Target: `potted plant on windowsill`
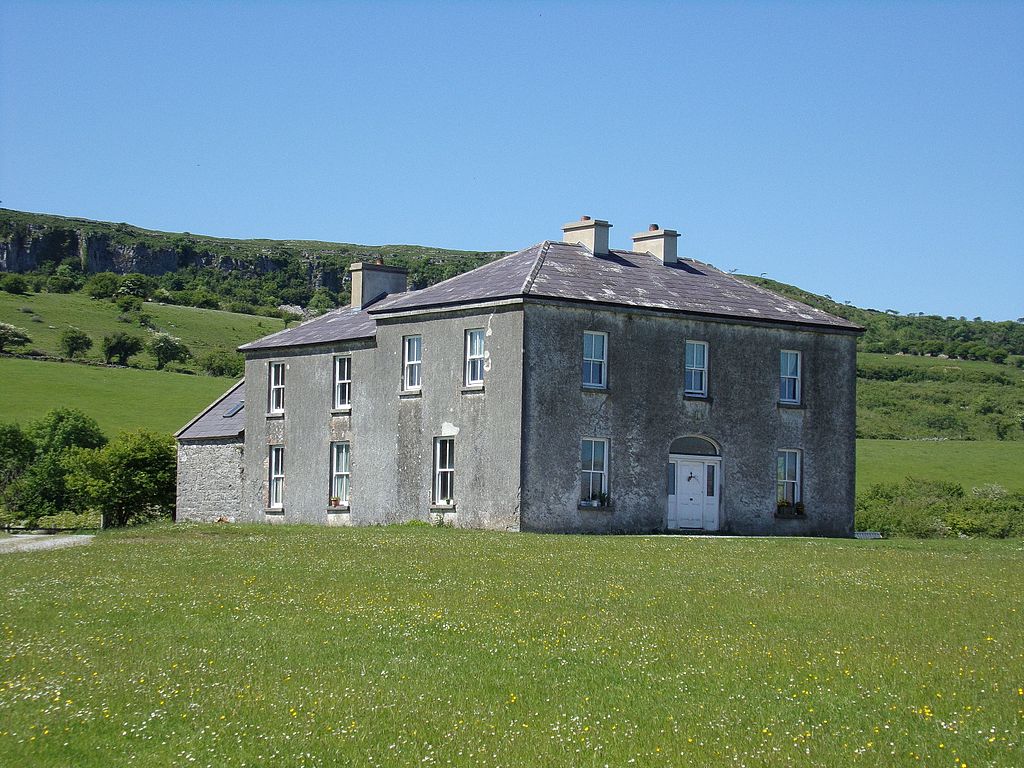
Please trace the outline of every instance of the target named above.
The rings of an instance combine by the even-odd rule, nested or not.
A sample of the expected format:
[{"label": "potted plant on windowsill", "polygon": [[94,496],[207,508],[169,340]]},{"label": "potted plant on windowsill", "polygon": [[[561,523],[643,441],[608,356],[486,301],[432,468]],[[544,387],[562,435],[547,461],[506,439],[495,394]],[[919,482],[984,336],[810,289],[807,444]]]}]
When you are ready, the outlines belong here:
[{"label": "potted plant on windowsill", "polygon": [[792,516],[793,506],[787,499],[779,499],[777,503],[776,515],[782,517],[787,517]]},{"label": "potted plant on windowsill", "polygon": [[341,502],[340,497],[336,496],[332,496],[330,499],[330,507],[341,507]]},{"label": "potted plant on windowsill", "polygon": [[608,494],[604,492],[600,492],[597,497],[598,502],[597,506],[603,508],[609,506],[609,498]]}]

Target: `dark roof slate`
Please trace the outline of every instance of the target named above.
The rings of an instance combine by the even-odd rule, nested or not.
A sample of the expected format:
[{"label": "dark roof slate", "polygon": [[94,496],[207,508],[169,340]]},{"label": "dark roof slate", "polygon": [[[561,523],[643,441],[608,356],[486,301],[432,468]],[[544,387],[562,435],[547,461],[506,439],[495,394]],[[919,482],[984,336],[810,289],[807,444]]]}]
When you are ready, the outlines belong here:
[{"label": "dark roof slate", "polygon": [[[331,311],[291,328],[285,329],[239,347],[239,351],[244,351],[335,342],[368,338],[373,338],[375,334],[376,322],[365,310],[358,310],[351,307],[345,307]],[[397,294],[402,297],[407,294]]]},{"label": "dark roof slate", "polygon": [[178,440],[237,437],[243,433],[245,424],[243,379],[235,385],[175,434]]},{"label": "dark roof slate", "polygon": [[624,251],[613,251],[605,256],[596,256],[583,246],[557,242],[545,242],[422,290],[382,300],[368,310],[371,315],[516,297],[531,296],[774,322],[791,323],[857,331],[860,327],[844,319],[753,285],[704,263],[687,258],[668,266],[650,255]]}]

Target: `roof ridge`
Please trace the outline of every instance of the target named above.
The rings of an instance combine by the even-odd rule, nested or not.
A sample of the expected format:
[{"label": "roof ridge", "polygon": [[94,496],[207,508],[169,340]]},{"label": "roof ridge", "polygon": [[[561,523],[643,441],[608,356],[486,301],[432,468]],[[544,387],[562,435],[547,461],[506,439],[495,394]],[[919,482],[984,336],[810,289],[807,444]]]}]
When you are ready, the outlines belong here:
[{"label": "roof ridge", "polygon": [[543,264],[551,244],[551,241],[545,240],[542,245],[533,266],[522,287],[521,293],[528,294],[532,288],[534,282]]}]

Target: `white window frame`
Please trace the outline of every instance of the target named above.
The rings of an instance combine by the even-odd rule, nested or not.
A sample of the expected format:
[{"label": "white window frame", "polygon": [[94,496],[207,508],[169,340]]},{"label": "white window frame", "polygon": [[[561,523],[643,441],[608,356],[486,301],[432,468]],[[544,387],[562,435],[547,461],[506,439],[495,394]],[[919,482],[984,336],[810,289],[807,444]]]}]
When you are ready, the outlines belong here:
[{"label": "white window frame", "polygon": [[269,447],[268,497],[268,509],[284,509],[284,486],[285,480],[284,445],[277,444]]},{"label": "white window frame", "polygon": [[285,396],[286,366],[285,362],[273,361],[268,364],[268,413],[273,414],[283,414],[285,407]]},{"label": "white window frame", "polygon": [[[706,397],[708,390],[709,349],[707,342],[686,339],[684,347],[684,395],[699,397]],[[695,365],[691,366],[689,362],[689,352],[690,348],[702,348],[703,365],[699,366]],[[687,381],[691,373],[700,375],[700,387],[688,386]]]},{"label": "white window frame", "polygon": [[[432,496],[434,505],[441,506],[454,505],[454,492],[455,464],[454,451],[455,441],[453,436],[434,437],[433,464],[433,487]],[[448,494],[444,493],[445,478],[447,481]],[[447,451],[442,450],[448,445]]]},{"label": "white window frame", "polygon": [[[484,328],[466,329],[465,336],[465,366],[464,385],[468,387],[483,386],[485,373],[485,355],[486,333]],[[473,338],[479,338],[480,342],[478,352],[473,352]]]},{"label": "white window frame", "polygon": [[[580,444],[580,502],[588,502],[594,500],[597,494],[604,494],[608,496],[610,464],[610,441],[606,438],[586,437],[581,439]],[[586,466],[584,459],[584,448],[587,443],[601,444],[603,453],[603,468],[599,470],[594,469],[595,464],[593,460],[594,452],[592,447],[590,467]],[[587,486],[589,494],[585,494],[583,488],[585,476],[588,479]],[[594,483],[595,477],[598,482],[598,487],[595,491]]]},{"label": "white window frame", "polygon": [[[402,390],[407,392],[420,391],[422,387],[422,335],[417,335],[403,336],[403,358],[402,381]],[[412,343],[416,342],[416,357],[414,360],[410,354]],[[415,376],[415,382],[412,381]]]},{"label": "white window frame", "polygon": [[[800,404],[802,396],[802,355],[800,351],[795,350],[781,349],[779,359],[779,402],[789,404]],[[784,372],[788,369],[784,365],[786,355],[795,355],[796,361],[796,376],[788,375]],[[795,396],[791,398],[784,396],[786,387],[784,386],[793,381],[794,385]]]},{"label": "white window frame", "polygon": [[334,357],[333,364],[333,410],[347,411],[351,409],[351,388],[352,380],[351,376],[352,364],[351,355],[339,355]]},{"label": "white window frame", "polygon": [[[582,366],[581,375],[582,387],[590,389],[607,389],[608,375],[608,334],[604,332],[585,330],[583,334],[582,343]],[[588,337],[602,338],[602,347],[603,353],[601,357],[592,356],[588,357],[586,350]],[[588,364],[591,371],[598,365],[600,373],[600,381],[587,381]]]},{"label": "white window frame", "polygon": [[[351,491],[351,447],[349,441],[336,441],[331,443],[331,453],[330,457],[331,465],[330,498],[338,498],[340,507],[348,508]],[[338,461],[344,456],[344,462]]]},{"label": "white window frame", "polygon": [[792,506],[802,502],[802,451],[795,449],[778,449],[776,463],[776,494],[777,502],[788,501]]}]

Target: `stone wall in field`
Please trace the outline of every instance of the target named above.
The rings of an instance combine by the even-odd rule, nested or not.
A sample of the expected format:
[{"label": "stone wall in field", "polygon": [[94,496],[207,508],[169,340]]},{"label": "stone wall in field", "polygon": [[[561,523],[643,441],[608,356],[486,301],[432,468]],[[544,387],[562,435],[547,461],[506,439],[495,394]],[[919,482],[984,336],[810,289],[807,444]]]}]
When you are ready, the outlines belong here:
[{"label": "stone wall in field", "polygon": [[221,518],[232,521],[238,517],[241,503],[243,468],[242,456],[243,446],[241,437],[182,441],[178,445],[176,521],[214,522]]}]

